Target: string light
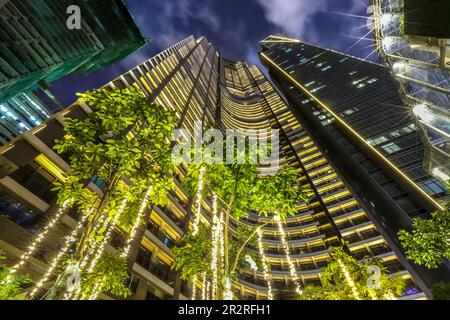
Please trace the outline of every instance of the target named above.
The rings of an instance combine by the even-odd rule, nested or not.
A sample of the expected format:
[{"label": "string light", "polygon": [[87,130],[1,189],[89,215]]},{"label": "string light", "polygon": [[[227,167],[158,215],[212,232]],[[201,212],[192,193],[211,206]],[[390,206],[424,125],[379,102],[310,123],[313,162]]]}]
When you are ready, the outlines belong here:
[{"label": "string light", "polygon": [[102,240],[100,247],[98,249],[96,254],[94,258],[91,262],[88,272],[91,273],[93,272],[96,265],[98,261],[101,257],[109,240],[116,225],[127,204],[127,199],[125,198],[114,219],[110,225],[108,230],[106,234]]},{"label": "string light", "polygon": [[201,298],[202,300],[206,300],[206,272],[204,272],[202,276],[202,281]]},{"label": "string light", "polygon": [[200,169],[198,181],[198,187],[196,195],[196,206],[194,223],[193,228],[193,233],[195,236],[198,232],[198,228],[200,220],[201,213],[201,209],[202,195],[204,179],[205,168],[203,165]]},{"label": "string light", "polygon": [[289,247],[287,242],[285,232],[282,225],[280,216],[276,215],[274,218],[278,225],[278,229],[281,235],[281,239],[282,243],[290,270],[290,274],[296,287],[296,291],[299,295],[303,294],[299,280],[298,281],[297,271],[294,264],[291,259]]},{"label": "string light", "polygon": [[211,300],[210,295],[210,288],[211,284],[208,280],[206,283],[206,300]]},{"label": "string light", "polygon": [[[90,241],[88,242],[89,248],[80,263],[78,263],[78,271],[80,272],[83,270],[90,258],[97,248],[97,242],[94,237],[93,239],[89,239]],[[95,235],[100,228],[105,228],[109,225],[110,219],[109,217],[105,216],[106,217],[101,217],[94,227],[93,232]],[[81,289],[78,285],[76,293],[74,290],[75,289],[73,286],[68,288],[69,293],[64,293],[64,300],[68,300],[72,299],[75,294],[79,294],[81,290]]]},{"label": "string light", "polygon": [[385,299],[388,300],[396,300],[396,297],[391,293],[385,293],[384,296]]},{"label": "string light", "polygon": [[213,192],[213,203],[212,218],[213,222],[212,229],[212,237],[211,260],[211,269],[213,273],[211,293],[214,300],[216,293],[218,277],[218,273],[217,266],[219,249],[220,233],[222,227],[220,223],[220,219],[217,215],[217,195]]},{"label": "string light", "polygon": [[[92,261],[88,270],[89,273],[92,273],[98,261],[101,257],[103,253],[107,243],[108,243],[113,230],[125,208],[128,199],[124,199],[120,208],[112,221],[110,217],[105,217],[102,224],[101,219],[94,228],[93,234],[95,235],[97,231],[101,228],[107,228],[107,232],[102,240],[98,246],[95,240],[93,242],[88,251],[83,258],[79,266],[80,273],[81,273],[88,262],[90,257],[95,253],[96,254]],[[73,288],[69,289],[69,294],[64,294],[65,300],[72,299],[75,295],[75,299],[81,292],[81,287],[77,287],[76,293]],[[82,301],[86,297],[84,293],[80,298]]]},{"label": "string light", "polygon": [[259,251],[261,258],[263,269],[263,274],[264,278],[266,281],[268,289],[268,298],[269,300],[273,300],[272,288],[271,281],[268,268],[266,261],[266,258],[263,246],[261,228],[257,228]]},{"label": "string light", "polygon": [[351,277],[346,267],[340,258],[337,261],[343,273],[346,280],[352,291],[352,293],[356,300],[361,300],[355,284],[351,278]]},{"label": "string light", "polygon": [[131,245],[136,235],[140,222],[142,219],[147,205],[148,199],[153,188],[154,187],[150,187],[147,191],[141,204],[140,208],[133,226],[131,230],[124,249],[121,255],[122,258],[126,258],[128,256]]},{"label": "string light", "polygon": [[53,260],[46,272],[30,293],[29,295],[30,299],[33,299],[38,291],[43,285],[51,276],[54,270],[57,266],[61,259],[67,251],[72,244],[77,240],[77,236],[80,231],[83,227],[88,218],[92,212],[87,213],[89,214],[84,214],[80,220],[77,225],[72,231],[69,236],[66,237],[65,242],[63,246]]},{"label": "string light", "polygon": [[[91,295],[88,300],[96,300],[100,292],[100,284],[104,283],[103,282],[103,281],[96,283],[93,289],[93,291]],[[81,299],[82,300],[84,300],[85,296],[84,294]]]},{"label": "string light", "polygon": [[233,300],[233,293],[231,289],[231,280],[228,276],[226,279],[225,286],[224,296],[224,300]]},{"label": "string light", "polygon": [[69,200],[66,200],[63,204],[58,210],[54,217],[50,220],[39,235],[38,235],[27,249],[25,253],[21,256],[18,262],[12,267],[11,267],[7,276],[1,284],[7,284],[11,283],[14,274],[16,274],[18,270],[22,267],[35,252],[38,247],[43,241],[48,233],[53,227],[57,225],[57,224],[63,215],[66,208]]},{"label": "string light", "polygon": [[193,280],[192,293],[191,300],[195,300],[196,296],[196,285],[197,277],[195,276],[194,275]]},{"label": "string light", "polygon": [[225,244],[224,231],[225,226],[224,215],[224,210],[220,210],[219,227],[219,253],[220,261],[224,261],[225,251],[224,242]]},{"label": "string light", "polygon": [[[90,258],[95,252],[97,250],[98,244],[96,237],[89,239],[89,243],[88,241],[89,246],[87,252],[85,253],[83,258],[79,266],[81,270],[85,267],[88,262]],[[111,219],[108,215],[104,217],[100,217],[100,218],[98,222],[94,227],[92,234],[95,235],[97,234],[98,230],[102,229],[106,230],[109,225]]]}]

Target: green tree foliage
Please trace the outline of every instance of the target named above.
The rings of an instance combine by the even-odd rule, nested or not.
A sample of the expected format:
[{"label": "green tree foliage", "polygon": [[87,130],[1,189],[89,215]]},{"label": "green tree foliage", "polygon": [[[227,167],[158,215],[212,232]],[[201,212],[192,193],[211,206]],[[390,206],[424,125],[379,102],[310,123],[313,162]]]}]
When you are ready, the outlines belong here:
[{"label": "green tree foliage", "polygon": [[1,262],[6,259],[4,252],[0,250],[0,300],[21,300],[25,299],[24,291],[23,287],[32,282],[28,275],[18,275],[12,276],[12,278],[7,284],[5,281],[10,271],[10,268]]},{"label": "green tree foliage", "polygon": [[[255,237],[256,229],[258,228],[248,226],[240,222],[237,227],[230,243],[229,254],[232,259],[232,268],[231,270],[232,274],[236,270],[247,268],[249,267],[246,257],[250,256],[251,258],[256,264],[258,268],[262,268],[262,263],[261,258],[259,254],[258,248],[259,246],[257,237]],[[247,249],[252,247],[253,251]]]},{"label": "green tree foliage", "polygon": [[[150,209],[152,205],[165,205],[168,191],[173,188],[173,179],[168,175],[172,170],[170,138],[173,132],[176,121],[175,113],[164,109],[148,100],[139,88],[132,87],[125,90],[117,89],[108,90],[104,89],[79,94],[79,103],[86,103],[92,110],[85,119],[65,119],[66,125],[64,138],[56,141],[54,148],[59,153],[63,153],[69,156],[71,166],[65,180],[56,184],[54,190],[58,190],[58,204],[76,205],[83,213],[89,215],[89,220],[78,241],[75,256],[70,258],[79,263],[89,256],[87,252],[100,246],[107,233],[107,228],[100,226],[108,216],[113,222],[126,201],[127,202],[118,221],[118,227],[128,232],[136,220],[139,209],[147,191],[151,188],[147,204]],[[95,177],[103,186],[100,194],[88,191],[87,184]],[[120,292],[120,286],[110,287],[106,284],[101,287],[114,293]],[[106,268],[113,259],[108,256],[101,266]],[[64,281],[66,272],[62,276],[58,277],[58,281]],[[112,272],[108,272],[104,268],[103,273],[112,277]],[[56,282],[51,291],[60,286]],[[117,278],[123,274],[117,269]],[[117,268],[122,264],[117,263]]]},{"label": "green tree foliage", "polygon": [[176,261],[172,264],[172,269],[177,270],[181,270],[181,278],[187,280],[192,280],[195,276],[210,272],[210,259],[211,247],[212,245],[210,231],[203,223],[199,225],[198,233],[195,236],[192,231],[185,234],[182,239],[184,246],[182,247],[174,247],[172,250]]},{"label": "green tree foliage", "polygon": [[276,212],[282,219],[286,217],[286,215],[295,215],[297,212],[297,206],[300,201],[307,201],[310,190],[300,188],[298,185],[300,177],[297,169],[288,166],[284,166],[274,175],[259,176],[253,188],[251,196],[251,205],[252,209],[257,211],[261,215],[267,216],[272,215]]},{"label": "green tree foliage", "polygon": [[109,293],[113,295],[120,296],[125,298],[131,295],[131,291],[127,286],[127,282],[130,280],[127,272],[127,265],[125,260],[111,253],[105,253],[100,259],[93,272],[91,273],[83,273],[81,280],[81,287],[82,289],[81,294],[88,298],[97,291],[103,293]]},{"label": "green tree foliage", "polygon": [[[144,194],[149,187],[153,186],[149,203],[164,204],[166,194],[172,187],[173,181],[162,172],[171,172],[171,147],[169,139],[174,130],[175,114],[149,101],[138,89],[132,87],[126,90],[99,90],[80,94],[79,102],[88,104],[93,110],[85,120],[66,119],[66,134],[62,140],[58,140],[54,148],[60,153],[69,153],[71,168],[65,182],[57,184],[59,204],[70,201],[86,212],[93,210],[92,218],[79,243],[77,254],[81,256],[94,226],[101,216],[107,214],[114,217],[126,197],[129,203],[120,221],[122,227],[126,229],[134,219],[137,212],[136,208],[142,200]],[[94,176],[104,184],[102,196],[86,191],[86,183]]]},{"label": "green tree foliage", "polygon": [[[298,171],[287,166],[281,168],[276,174],[268,175],[263,175],[259,173],[257,166],[249,161],[248,154],[243,157],[245,161],[239,161],[239,152],[235,149],[234,163],[211,163],[207,161],[200,163],[191,163],[188,167],[187,175],[183,182],[185,188],[191,196],[195,197],[198,189],[200,173],[202,166],[205,170],[204,175],[204,196],[211,197],[213,192],[220,198],[225,210],[224,239],[225,252],[223,261],[219,261],[218,267],[221,275],[221,285],[223,289],[225,278],[236,278],[236,270],[249,266],[245,259],[248,254],[259,266],[261,263],[259,255],[246,249],[249,246],[258,249],[258,243],[255,236],[258,229],[249,227],[240,222],[240,218],[251,211],[261,215],[272,217],[277,214],[283,219],[288,215],[294,215],[297,211],[297,207],[300,202],[306,200],[309,190],[304,190],[298,185],[299,177]],[[187,273],[192,277],[200,275],[199,261],[206,258],[210,252],[206,249],[200,254],[195,254],[196,258],[191,260],[185,257],[189,255],[190,246],[186,246],[182,249],[174,251],[177,261],[174,268],[183,270],[185,278]],[[237,230],[233,236],[229,231],[231,217],[237,221]],[[198,244],[200,251],[205,247]],[[198,241],[212,241],[209,239],[202,239]]]},{"label": "green tree foliage", "polygon": [[[344,265],[350,277],[354,284],[354,287],[360,299],[365,300],[373,300],[371,299],[383,300],[392,297],[398,296],[403,292],[405,284],[404,280],[398,276],[391,277],[388,272],[379,259],[371,258],[367,258],[360,262],[344,251],[342,247],[336,247],[331,254],[331,260],[323,270],[321,281],[321,286],[311,286],[305,287],[303,294],[298,297],[302,300],[352,300],[356,299],[351,286],[345,276],[341,263]],[[380,272],[378,280],[375,280],[373,270],[374,266],[379,268]]]},{"label": "green tree foliage", "polygon": [[420,265],[424,265],[428,268],[436,268],[446,260],[450,260],[450,203],[446,203],[444,210],[435,212],[431,214],[431,219],[425,219],[415,218],[413,221],[412,231],[401,230],[398,235],[401,242],[406,251],[407,258]]},{"label": "green tree foliage", "polygon": [[440,282],[441,283],[437,283],[432,287],[431,292],[432,296],[434,300],[450,300],[450,283],[446,283]]}]

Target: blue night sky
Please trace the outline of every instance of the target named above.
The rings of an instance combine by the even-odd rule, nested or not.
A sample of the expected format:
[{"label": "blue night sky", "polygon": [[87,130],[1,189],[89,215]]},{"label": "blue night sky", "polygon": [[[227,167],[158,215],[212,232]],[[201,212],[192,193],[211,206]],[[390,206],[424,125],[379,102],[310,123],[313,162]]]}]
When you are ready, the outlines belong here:
[{"label": "blue night sky", "polygon": [[[250,64],[260,64],[257,55],[260,40],[271,34],[278,33],[321,46],[371,60],[378,60],[373,50],[370,31],[367,25],[368,0],[125,0],[144,36],[153,40],[152,44],[131,55],[119,63],[108,67],[91,74],[82,76],[68,76],[52,84],[52,90],[65,106],[72,103],[76,98],[74,93],[96,88],[102,85],[168,47],[192,34],[196,36],[206,36],[227,59],[235,60],[244,59]],[[362,35],[366,37],[358,42]]]}]

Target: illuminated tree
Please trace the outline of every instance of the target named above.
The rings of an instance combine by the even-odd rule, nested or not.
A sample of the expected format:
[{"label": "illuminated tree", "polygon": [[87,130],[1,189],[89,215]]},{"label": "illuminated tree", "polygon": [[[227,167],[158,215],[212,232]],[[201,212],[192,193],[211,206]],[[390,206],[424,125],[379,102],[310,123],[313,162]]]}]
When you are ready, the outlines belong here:
[{"label": "illuminated tree", "polygon": [[16,275],[11,278],[11,280],[6,283],[6,279],[10,273],[10,268],[2,263],[1,261],[6,259],[4,252],[0,250],[0,296],[0,300],[20,300],[25,299],[25,293],[23,287],[32,282],[28,275]]},{"label": "illuminated tree", "polygon": [[[223,260],[219,259],[218,268],[221,275],[220,289],[225,288],[227,282],[236,277],[235,273],[245,260],[248,255],[247,246],[259,247],[255,236],[257,232],[264,225],[244,230],[240,218],[249,211],[253,211],[260,215],[268,217],[280,216],[283,220],[288,214],[295,214],[299,202],[306,200],[308,191],[298,187],[299,176],[296,170],[287,166],[280,169],[277,174],[269,175],[260,175],[255,164],[250,164],[248,160],[243,163],[237,163],[238,152],[234,152],[236,156],[233,163],[224,164],[212,163],[194,163],[189,165],[188,172],[184,184],[189,194],[194,198],[204,195],[210,198],[215,194],[223,203],[225,214],[223,237],[224,255]],[[186,263],[185,256],[190,254],[185,246],[186,251],[175,250],[176,268],[194,276],[199,276],[198,272],[184,271],[190,267]],[[231,217],[237,222],[237,235],[233,240],[229,231]],[[196,236],[195,227],[193,233],[189,237]],[[203,251],[205,255],[211,250],[207,249]],[[264,224],[274,223],[272,219]],[[202,184],[206,186],[202,192],[203,186],[199,189]],[[183,252],[183,258],[179,255]],[[195,265],[193,269],[199,266]]]},{"label": "illuminated tree", "polygon": [[321,286],[308,286],[304,288],[304,293],[298,297],[302,300],[389,300],[401,295],[405,286],[404,280],[399,276],[390,276],[387,270],[379,259],[371,258],[367,258],[360,262],[344,251],[343,247],[333,247],[331,255],[331,260],[323,270],[321,277]]},{"label": "illuminated tree", "polygon": [[[56,141],[55,150],[70,155],[70,169],[65,180],[54,187],[58,192],[58,205],[76,206],[83,214],[79,226],[81,235],[71,234],[71,238],[77,238],[74,256],[65,251],[73,240],[66,240],[66,245],[56,257],[46,274],[31,293],[31,298],[35,297],[43,283],[51,278],[57,265],[68,259],[72,262],[71,269],[74,266],[82,272],[82,279],[88,279],[98,283],[112,283],[114,277],[118,275],[118,267],[127,267],[126,260],[130,253],[133,243],[141,239],[134,239],[141,222],[152,205],[165,205],[167,192],[173,187],[173,180],[166,174],[172,171],[170,138],[173,132],[175,120],[175,114],[149,101],[139,89],[132,87],[126,90],[99,90],[80,94],[79,103],[85,103],[93,109],[85,120],[67,119],[64,139]],[[128,239],[118,258],[115,264],[107,262],[102,258],[107,244],[115,229],[121,229],[129,234]],[[67,268],[59,276],[48,297],[59,297],[56,288],[71,274]],[[94,177],[101,188],[100,194],[86,190],[87,185]],[[66,294],[66,299],[81,299],[85,295],[80,290]],[[113,273],[105,269],[99,273],[97,267],[114,267]],[[107,286],[99,285],[100,289],[109,290]],[[127,294],[122,290],[115,290],[119,293]],[[94,281],[97,274],[100,278]]]}]

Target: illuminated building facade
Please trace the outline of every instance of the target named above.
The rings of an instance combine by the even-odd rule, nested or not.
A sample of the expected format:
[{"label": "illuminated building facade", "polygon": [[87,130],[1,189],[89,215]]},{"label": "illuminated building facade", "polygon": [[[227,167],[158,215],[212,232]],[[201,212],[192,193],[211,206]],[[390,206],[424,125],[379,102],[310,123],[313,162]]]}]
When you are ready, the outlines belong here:
[{"label": "illuminated building facade", "polygon": [[[408,270],[391,248],[361,201],[331,161],[328,153],[305,128],[270,82],[256,66],[249,66],[243,61],[234,62],[224,59],[204,36],[197,39],[191,36],[108,83],[105,87],[125,88],[137,85],[150,100],[175,111],[178,116],[178,128],[186,128],[192,135],[196,121],[202,121],[204,125],[213,124],[224,129],[280,129],[280,164],[295,167],[301,171],[300,185],[311,189],[314,194],[309,203],[299,203],[297,214],[284,221],[265,225],[259,235],[260,243],[266,245],[251,249],[263,254],[270,268],[239,270],[239,280],[232,284],[234,294],[241,299],[293,298],[297,288],[320,283],[321,270],[330,260],[330,247],[339,245],[345,239],[349,250],[357,260],[369,255],[378,256],[392,274],[399,274],[407,280],[409,290],[402,299],[424,299],[428,287],[421,277]],[[64,118],[85,118],[90,109],[84,104],[74,104],[16,140],[0,149],[1,170],[0,189],[4,215],[0,219],[0,246],[5,248],[11,261],[17,259],[45,216],[56,196],[51,190],[51,183],[69,169],[67,155],[57,155],[52,149],[55,138],[63,136]],[[176,188],[169,193],[169,203],[164,207],[153,207],[133,268],[132,286],[134,299],[169,299],[175,294],[175,272],[169,269],[174,260],[171,250],[179,241],[185,228],[192,202],[181,183],[187,171],[182,164],[174,174]],[[78,216],[70,212],[28,266],[27,271],[36,279],[49,259],[54,253],[61,235],[73,227]],[[231,220],[231,230],[235,230],[238,223],[256,225],[268,222],[266,218],[249,213],[239,221]],[[201,222],[211,224],[212,200],[203,197]],[[117,232],[108,249],[113,251],[123,245],[123,237]],[[180,299],[190,298],[192,284],[182,283]],[[94,178],[88,186],[91,191],[100,192]],[[200,288],[201,280],[194,284]]]},{"label": "illuminated building facade", "polygon": [[[72,73],[90,72],[121,60],[147,43],[147,41],[141,34],[123,0],[91,1],[8,0],[0,2],[0,58],[0,143],[3,144],[47,119],[51,113],[45,105],[32,91],[41,87],[47,92],[46,84]],[[74,11],[68,11],[69,6],[78,5],[81,20],[79,29],[69,29],[67,22]]]},{"label": "illuminated building facade", "polygon": [[450,181],[450,23],[450,3],[446,1],[430,1],[426,2],[414,0],[394,1],[372,0],[373,14],[373,24],[376,46],[385,63],[392,71],[400,85],[401,93],[410,113],[415,116],[417,124],[421,127],[425,144],[425,161],[428,171],[442,181]]},{"label": "illuminated building facade", "polygon": [[[337,170],[357,197],[366,212],[379,229],[395,252],[402,258],[402,248],[397,237],[397,232],[401,229],[410,229],[412,218],[419,217],[428,217],[430,213],[441,207],[437,200],[445,196],[445,186],[427,173],[422,164],[423,144],[414,120],[402,105],[402,100],[398,93],[398,88],[388,69],[383,66],[282,36],[270,36],[261,42],[262,50],[260,54],[261,61],[266,65],[273,80],[285,95],[298,119],[317,140],[318,145],[324,150]],[[446,265],[437,271],[430,271],[412,264],[401,258],[402,262],[411,270],[415,270],[429,286],[438,279],[447,279],[450,274]]]}]

